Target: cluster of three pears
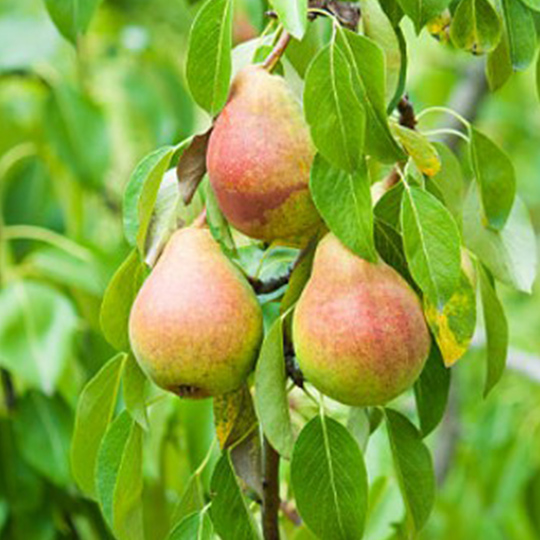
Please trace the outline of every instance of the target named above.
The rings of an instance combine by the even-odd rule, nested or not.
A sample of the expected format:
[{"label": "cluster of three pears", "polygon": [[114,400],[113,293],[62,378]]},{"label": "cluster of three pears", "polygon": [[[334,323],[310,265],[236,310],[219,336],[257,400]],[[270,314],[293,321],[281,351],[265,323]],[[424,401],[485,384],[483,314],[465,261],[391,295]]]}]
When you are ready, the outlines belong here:
[{"label": "cluster of three pears", "polygon": [[[294,315],[293,338],[300,366],[308,380],[330,397],[351,405],[373,405],[385,403],[411,385],[420,372],[429,348],[429,336],[418,299],[403,279],[385,263],[372,264],[353,255],[330,233],[319,245],[314,262],[313,274],[300,299]],[[182,396],[203,397],[229,392],[241,385],[253,367],[262,336],[262,316],[257,300],[244,277],[222,253],[207,230],[195,226],[175,233],[134,303],[130,320],[130,334],[133,351],[144,370],[157,384]],[[309,176],[314,150],[298,103],[282,79],[257,66],[250,66],[239,73],[233,83],[229,100],[216,122],[210,139],[207,160],[209,177],[222,211],[233,226],[252,238],[302,246],[320,228],[320,220],[309,194]]]}]

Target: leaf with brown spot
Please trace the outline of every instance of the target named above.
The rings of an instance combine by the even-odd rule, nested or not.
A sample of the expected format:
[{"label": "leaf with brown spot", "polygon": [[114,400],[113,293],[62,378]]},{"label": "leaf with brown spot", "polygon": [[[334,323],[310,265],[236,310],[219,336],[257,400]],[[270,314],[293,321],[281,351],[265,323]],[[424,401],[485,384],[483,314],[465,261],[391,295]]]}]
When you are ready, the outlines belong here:
[{"label": "leaf with brown spot", "polygon": [[191,201],[196,191],[206,172],[206,157],[209,140],[213,127],[211,127],[204,133],[193,137],[191,143],[181,156],[176,167],[176,172],[179,184],[180,197],[187,206]]},{"label": "leaf with brown spot", "polygon": [[427,321],[441,352],[445,365],[449,367],[459,360],[467,350],[473,336],[476,324],[476,299],[475,292],[467,276],[462,272],[458,288],[447,303],[443,307],[441,311],[425,297],[424,304],[424,310]]},{"label": "leaf with brown spot", "polygon": [[221,448],[225,450],[243,439],[256,428],[257,422],[251,394],[247,385],[243,385],[240,389],[214,398],[214,418],[216,430],[216,434]]}]

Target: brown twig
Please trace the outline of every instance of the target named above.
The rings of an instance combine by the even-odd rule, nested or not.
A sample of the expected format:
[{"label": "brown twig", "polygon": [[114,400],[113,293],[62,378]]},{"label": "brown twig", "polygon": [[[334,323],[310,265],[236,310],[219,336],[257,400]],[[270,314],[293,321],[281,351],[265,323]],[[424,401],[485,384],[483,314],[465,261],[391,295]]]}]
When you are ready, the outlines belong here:
[{"label": "brown twig", "polygon": [[266,438],[264,440],[264,452],[263,457],[264,461],[263,482],[262,529],[263,527],[263,535],[265,540],[280,540],[278,515],[280,507],[279,484],[279,465],[280,457],[276,450],[272,447]]},{"label": "brown twig", "polygon": [[[309,0],[309,8],[327,12],[338,20],[340,25],[353,31],[357,31],[361,15],[360,6],[355,2],[348,2],[333,0]],[[313,20],[322,14],[312,11],[309,15],[310,20]]]},{"label": "brown twig", "polygon": [[406,93],[400,100],[397,105],[397,109],[399,113],[399,124],[411,130],[415,130],[417,122],[415,114],[413,105]]},{"label": "brown twig", "polygon": [[266,281],[260,280],[260,279],[248,276],[247,279],[254,291],[257,295],[268,294],[276,291],[288,283],[292,272],[292,267],[285,275],[270,279]]}]

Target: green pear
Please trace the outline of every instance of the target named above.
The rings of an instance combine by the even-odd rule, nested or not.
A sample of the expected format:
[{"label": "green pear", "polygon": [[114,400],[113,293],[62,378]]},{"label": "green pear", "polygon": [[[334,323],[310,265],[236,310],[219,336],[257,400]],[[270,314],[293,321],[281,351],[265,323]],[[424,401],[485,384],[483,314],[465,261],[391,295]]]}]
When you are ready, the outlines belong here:
[{"label": "green pear", "polygon": [[310,195],[309,188],[310,170],[315,151],[299,104],[282,77],[270,74],[260,66],[250,66],[240,71],[233,81],[228,102],[216,121],[209,142],[207,157],[207,167],[211,184],[221,209],[229,222],[238,230],[250,237],[270,242],[277,241],[300,246],[313,236],[321,222]]},{"label": "green pear", "polygon": [[342,403],[353,406],[370,406],[383,405],[410,387],[418,377],[428,356],[431,340],[419,300],[413,290],[397,272],[383,262],[372,263],[360,258],[347,249],[333,234],[327,234],[320,243],[315,254],[312,274],[296,306],[293,322],[293,340],[299,364],[307,381],[312,383],[322,393]]},{"label": "green pear", "polygon": [[256,296],[242,274],[224,254],[207,229],[192,226],[174,233],[159,260],[137,295],[130,314],[129,329],[132,350],[142,369],[158,386],[184,397],[202,398],[230,392],[241,386],[254,366],[263,333],[262,312]]}]

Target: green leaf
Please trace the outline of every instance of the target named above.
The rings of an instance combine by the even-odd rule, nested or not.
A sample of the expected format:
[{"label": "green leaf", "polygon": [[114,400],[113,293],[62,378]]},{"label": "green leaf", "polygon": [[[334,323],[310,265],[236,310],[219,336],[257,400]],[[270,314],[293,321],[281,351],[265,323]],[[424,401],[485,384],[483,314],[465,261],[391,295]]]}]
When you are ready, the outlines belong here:
[{"label": "green leaf", "polygon": [[486,75],[490,90],[493,92],[502,87],[508,80],[511,76],[513,72],[512,60],[510,56],[508,37],[506,29],[503,29],[501,38],[495,50],[491,52],[488,56],[486,67]]},{"label": "green leaf", "polygon": [[270,0],[271,5],[277,14],[280,22],[288,33],[298,40],[302,39],[306,30],[308,20],[307,19],[307,12],[308,2],[305,0]]},{"label": "green leaf", "polygon": [[460,162],[454,153],[444,144],[436,142],[433,145],[439,157],[441,164],[439,172],[428,180],[426,185],[428,189],[432,183],[437,186],[442,194],[445,205],[450,211],[456,220],[461,220],[461,214],[464,196],[464,183],[463,174]]},{"label": "green leaf", "polygon": [[536,50],[536,31],[533,16],[529,9],[522,4],[519,0],[501,0],[505,24],[508,36],[509,50],[513,68],[518,71],[526,69],[533,60]]},{"label": "green leaf", "polygon": [[392,24],[377,0],[361,0],[360,3],[365,36],[371,39],[381,47],[385,55],[386,79],[386,102],[389,102],[395,95],[400,85],[403,68],[406,64],[406,58],[402,53],[402,49],[399,38]]},{"label": "green leaf", "polygon": [[366,148],[367,154],[372,155],[381,162],[393,163],[404,158],[403,152],[394,139],[390,130],[386,113],[386,103],[385,60],[383,51],[375,42],[370,39],[338,26],[336,37],[336,45],[343,53],[350,65],[353,83],[356,93],[365,109],[367,119]]},{"label": "green leaf", "polygon": [[78,324],[77,315],[70,301],[58,291],[41,283],[27,280],[23,281],[12,281],[6,284],[0,292],[0,366],[10,371],[32,388],[40,389],[47,394],[53,393],[68,362],[72,357],[74,339]]},{"label": "green leaf", "polygon": [[416,131],[407,128],[398,124],[393,124],[392,129],[396,136],[400,141],[405,149],[421,172],[431,177],[437,174],[441,167],[441,163],[439,157],[435,148],[424,135]]},{"label": "green leaf", "polygon": [[440,423],[444,415],[448,399],[451,377],[451,370],[445,367],[440,351],[436,345],[432,344],[430,354],[419,378],[414,385],[414,392],[422,436],[425,437],[431,433]]},{"label": "green leaf", "polygon": [[225,450],[216,465],[211,481],[212,503],[210,510],[210,514],[216,531],[222,540],[259,540],[260,536],[257,526],[242,494],[235,476],[229,452]]},{"label": "green leaf", "polygon": [[354,91],[350,69],[346,58],[336,45],[332,43],[323,48],[313,60],[306,74],[304,94],[304,103],[306,119],[310,126],[313,140],[321,154],[332,164],[349,172],[353,172],[360,167],[365,137],[365,111]]},{"label": "green leaf", "polygon": [[478,265],[478,271],[486,334],[487,350],[487,375],[484,390],[484,396],[487,396],[503,375],[506,364],[509,334],[508,329],[508,325],[503,307],[497,296],[494,286],[482,265]]},{"label": "green leaf", "polygon": [[407,187],[403,194],[401,213],[401,224],[406,258],[413,278],[432,303],[439,307],[444,305],[452,296],[456,290],[459,283],[461,258],[460,249],[460,238],[457,226],[449,211],[434,197],[428,193],[416,187]]},{"label": "green leaf", "polygon": [[60,33],[67,39],[75,45],[77,44],[77,39],[79,35],[85,33],[93,16],[101,1],[102,0],[45,0],[45,4],[50,16]]},{"label": "green leaf", "polygon": [[167,540],[213,540],[213,526],[207,511],[194,513],[184,518],[173,530]]},{"label": "green leaf", "polygon": [[255,378],[255,403],[258,417],[265,435],[272,446],[280,455],[286,458],[290,457],[293,445],[293,439],[286,385],[287,378],[285,368],[285,361],[283,347],[283,317],[278,317],[269,330],[264,339],[256,367]]},{"label": "green leaf", "polygon": [[143,531],[141,498],[143,485],[142,468],[142,432],[139,424],[133,421],[128,412],[124,411],[110,425],[101,444],[98,455],[96,471],[96,486],[98,498],[102,512],[115,534],[120,540],[143,539]]},{"label": "green leaf", "polygon": [[171,522],[179,524],[182,520],[191,514],[199,512],[204,508],[205,504],[204,494],[201,477],[201,471],[197,470],[190,478],[186,487],[172,515]]},{"label": "green leaf", "polygon": [[464,244],[480,259],[497,279],[523,292],[530,292],[536,276],[537,254],[535,235],[527,209],[521,200],[517,196],[505,227],[502,231],[494,231],[483,226],[479,199],[476,186],[472,184],[464,204],[463,231]]},{"label": "green leaf", "polygon": [[424,301],[424,312],[429,326],[436,340],[446,366],[450,366],[459,360],[468,349],[476,327],[476,294],[466,274],[462,271],[459,283],[455,292],[446,304],[438,309],[427,297]]},{"label": "green leaf", "polygon": [[290,276],[289,283],[286,290],[280,305],[280,314],[286,313],[289,308],[294,305],[299,298],[310,277],[317,243],[316,239],[312,239],[306,248],[302,250]]},{"label": "green leaf", "polygon": [[230,227],[220,208],[216,197],[209,181],[206,186],[206,202],[207,222],[213,237],[220,245],[224,253],[231,258],[236,256],[236,248]]},{"label": "green leaf", "polygon": [[73,420],[71,411],[62,399],[57,396],[47,398],[42,394],[35,392],[30,392],[17,402],[17,407],[14,419],[14,431],[18,448],[25,460],[41,474],[57,485],[65,488],[69,485],[71,480],[69,466],[69,449]]},{"label": "green leaf", "polygon": [[313,199],[317,208],[330,230],[350,249],[362,258],[375,262],[377,258],[374,244],[373,227],[373,214],[371,202],[370,181],[365,161],[356,171],[351,173],[334,167],[319,154],[317,154],[312,165],[310,181],[310,188]]},{"label": "green leaf", "polygon": [[432,19],[441,13],[449,4],[449,0],[397,0],[406,15],[413,21],[417,34],[418,34],[429,20]]},{"label": "green leaf", "polygon": [[435,480],[431,456],[428,449],[422,441],[420,433],[408,419],[396,411],[387,408],[385,410],[389,440],[397,476],[407,511],[409,526],[414,536],[423,528],[431,512],[434,503],[435,493]]},{"label": "green leaf", "polygon": [[294,448],[291,466],[291,480],[296,499],[298,510],[308,526],[317,536],[326,540],[345,540],[362,537],[367,511],[368,488],[366,471],[362,454],[357,443],[346,428],[334,420],[326,416],[317,416],[310,421],[301,432]]},{"label": "green leaf", "polygon": [[144,264],[140,262],[136,249],[132,251],[113,276],[104,294],[100,312],[100,324],[104,335],[108,342],[118,350],[129,351],[130,347],[128,325],[131,307],[145,278],[145,269]]},{"label": "green leaf", "polygon": [[175,152],[175,147],[167,146],[158,149],[141,160],[132,174],[125,190],[123,206],[124,232],[127,240],[130,245],[138,248],[141,258],[145,257],[146,238],[158,192],[162,179],[170,164],[171,159]]},{"label": "green leaf", "polygon": [[149,428],[147,411],[146,406],[146,392],[148,380],[133,356],[129,354],[125,367],[123,375],[123,394],[126,407],[135,421],[139,423],[142,428],[146,430]]},{"label": "green leaf", "polygon": [[198,13],[191,28],[186,64],[186,76],[190,91],[195,101],[212,116],[219,112],[227,100],[232,69],[231,49],[232,45],[232,0],[207,0]]},{"label": "green leaf", "polygon": [[95,495],[94,473],[99,447],[113,415],[117,399],[122,371],[125,365],[126,355],[122,353],[112,358],[87,384],[81,394],[78,404],[70,456],[73,475],[80,488],[89,495]]},{"label": "green leaf", "polygon": [[461,0],[453,16],[450,31],[451,38],[455,46],[468,51],[474,54],[484,54],[494,50],[501,39],[501,22],[495,9],[488,0]]},{"label": "green leaf", "polygon": [[500,231],[504,227],[512,208],[515,199],[516,183],[514,168],[508,156],[488,137],[473,127],[471,127],[470,132],[471,141],[470,143],[471,161],[479,187],[484,214],[488,227]]}]

